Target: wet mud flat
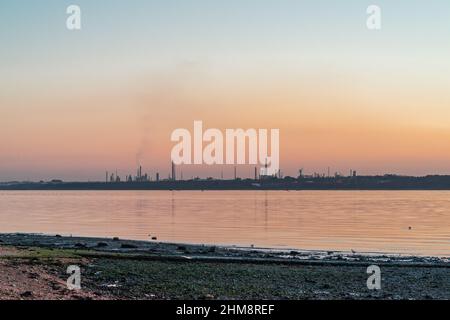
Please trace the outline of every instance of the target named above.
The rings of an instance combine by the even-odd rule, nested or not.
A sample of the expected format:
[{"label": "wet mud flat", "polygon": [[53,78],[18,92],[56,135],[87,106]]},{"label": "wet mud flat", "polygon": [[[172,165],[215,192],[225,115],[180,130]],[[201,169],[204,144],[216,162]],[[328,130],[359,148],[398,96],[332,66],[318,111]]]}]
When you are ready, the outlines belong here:
[{"label": "wet mud flat", "polygon": [[[35,234],[0,234],[0,299],[7,299],[450,299],[450,263],[448,258],[428,257],[415,257],[375,254],[267,249],[162,243],[155,241],[134,241],[118,239],[52,236]],[[81,290],[68,290],[66,281],[69,276],[66,272],[69,265],[78,265],[81,271]],[[367,286],[367,267],[376,264],[381,270],[381,290],[369,290]]]}]

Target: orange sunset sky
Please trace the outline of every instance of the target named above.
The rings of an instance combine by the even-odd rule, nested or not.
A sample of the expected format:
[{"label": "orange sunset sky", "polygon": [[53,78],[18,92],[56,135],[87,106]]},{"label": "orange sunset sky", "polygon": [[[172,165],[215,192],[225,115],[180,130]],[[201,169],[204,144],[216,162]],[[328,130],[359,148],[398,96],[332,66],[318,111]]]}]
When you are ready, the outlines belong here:
[{"label": "orange sunset sky", "polygon": [[[83,13],[83,29],[69,32],[65,27],[65,2],[48,1],[48,5],[26,10],[26,1],[4,6],[0,11],[0,181],[31,179],[102,180],[106,170],[133,175],[139,162],[153,177],[158,170],[164,178],[170,171],[171,132],[178,127],[192,130],[193,120],[202,120],[205,128],[280,128],[280,168],[285,175],[296,175],[301,167],[308,173],[326,172],[327,168],[347,174],[351,168],[362,174],[450,174],[450,7],[446,1],[433,1],[435,6],[427,6],[428,1],[379,1],[383,12],[383,28],[377,32],[366,29],[366,2],[350,1],[340,5],[324,1],[209,1],[136,1],[111,2],[109,7],[102,7],[101,2],[78,1]],[[184,166],[184,176],[220,176],[221,167]],[[239,168],[241,176],[252,176],[252,168]],[[233,168],[224,167],[225,176],[231,177]]]}]

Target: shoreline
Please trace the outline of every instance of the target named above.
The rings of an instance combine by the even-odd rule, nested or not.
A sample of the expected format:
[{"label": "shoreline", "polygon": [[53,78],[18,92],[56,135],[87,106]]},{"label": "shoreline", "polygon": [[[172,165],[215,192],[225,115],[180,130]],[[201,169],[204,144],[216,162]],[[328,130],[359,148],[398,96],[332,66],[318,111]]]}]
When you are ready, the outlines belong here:
[{"label": "shoreline", "polygon": [[159,257],[180,257],[192,259],[233,260],[268,262],[291,263],[309,263],[313,262],[332,263],[376,262],[381,263],[388,263],[396,265],[407,264],[440,264],[450,268],[450,254],[446,256],[418,255],[403,253],[375,252],[362,252],[331,250],[300,249],[294,248],[260,247],[238,245],[202,244],[151,240],[139,240],[125,239],[114,237],[65,236],[39,233],[0,233],[0,245],[19,246],[30,246],[55,249],[79,249],[90,250],[97,253],[139,254],[148,258],[157,253]]},{"label": "shoreline", "polygon": [[[447,255],[432,255],[388,252],[352,251],[345,251],[329,249],[308,249],[284,247],[266,247],[248,246],[237,244],[218,244],[149,240],[141,240],[98,236],[66,235],[38,233],[28,233],[14,232],[12,233],[0,233],[0,244],[17,245],[33,245],[43,247],[51,247],[59,249],[72,249],[83,248],[97,251],[127,253],[134,251],[139,251],[143,253],[149,250],[151,251],[157,248],[162,252],[176,254],[176,248],[185,247],[192,252],[207,252],[224,255],[227,252],[234,252],[236,255],[244,257],[253,255],[257,253],[261,256],[269,256],[278,257],[287,260],[290,258],[300,257],[304,260],[312,259],[313,260],[332,261],[333,257],[342,260],[352,261],[356,258],[363,258],[365,261],[387,259],[391,262],[404,262],[413,260],[417,262],[434,261],[450,262],[450,253]],[[134,246],[136,248],[121,248],[122,244]],[[108,244],[108,246],[97,246],[99,242]],[[215,251],[211,251],[213,247]]]},{"label": "shoreline", "polygon": [[213,178],[184,180],[130,181],[65,181],[58,179],[47,181],[20,181],[0,182],[0,190],[68,190],[77,191],[100,190],[165,190],[169,191],[180,190],[219,190],[223,191],[230,190],[240,191],[245,190],[289,190],[293,191],[300,190],[347,190],[351,191],[362,190],[382,191],[393,190],[399,191],[416,190],[432,191],[433,190],[446,191],[450,190],[450,175],[407,176],[392,174],[369,176],[336,176],[332,177],[326,176],[270,177],[256,179],[248,178],[239,178],[227,180]]},{"label": "shoreline", "polygon": [[[208,299],[287,299],[393,299],[397,300],[416,299],[450,299],[450,261],[448,257],[425,257],[337,252],[288,250],[231,246],[215,246],[90,237],[66,237],[55,235],[12,233],[0,235],[0,299],[124,299],[128,300],[155,299],[185,299],[189,300]],[[383,290],[375,291],[367,290],[367,266],[378,265],[382,271]],[[82,290],[75,291],[68,290],[66,284],[67,275],[66,270],[69,265],[80,266],[82,278]]]},{"label": "shoreline", "polygon": [[297,191],[376,191],[450,191],[450,186],[414,186],[410,187],[406,186],[384,186],[362,187],[358,187],[326,186],[322,187],[304,186],[299,187],[295,186],[259,187],[250,185],[241,187],[190,187],[182,186],[162,187],[136,186],[125,187],[119,186],[103,186],[104,184],[95,187],[91,186],[87,187],[79,186],[75,184],[68,186],[4,186],[0,185],[0,191],[199,191],[199,192],[214,191]]}]

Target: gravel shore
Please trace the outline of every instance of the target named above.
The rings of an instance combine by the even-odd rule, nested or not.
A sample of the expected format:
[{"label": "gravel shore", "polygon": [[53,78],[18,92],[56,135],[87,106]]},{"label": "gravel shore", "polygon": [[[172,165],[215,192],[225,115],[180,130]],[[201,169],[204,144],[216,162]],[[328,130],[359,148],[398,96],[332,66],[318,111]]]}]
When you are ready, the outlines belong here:
[{"label": "gravel shore", "polygon": [[[444,257],[418,257],[359,253],[283,250],[162,243],[155,241],[136,241],[117,239],[54,236],[34,234],[0,234],[0,299],[446,299],[450,299],[450,260]],[[78,265],[81,269],[82,289],[73,291],[67,289],[66,280],[69,276],[66,272],[68,265]],[[371,264],[381,267],[382,283],[381,290],[368,290],[366,282],[369,276],[366,271]]]}]

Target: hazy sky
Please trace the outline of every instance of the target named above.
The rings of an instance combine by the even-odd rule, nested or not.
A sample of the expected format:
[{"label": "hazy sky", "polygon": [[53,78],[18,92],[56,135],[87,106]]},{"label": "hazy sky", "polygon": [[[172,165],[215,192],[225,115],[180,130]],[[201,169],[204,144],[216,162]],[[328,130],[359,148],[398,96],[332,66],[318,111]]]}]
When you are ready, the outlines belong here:
[{"label": "hazy sky", "polygon": [[[346,174],[351,168],[369,174],[392,172],[404,174],[450,173],[450,2],[446,0],[347,1],[255,0],[130,0],[126,1],[96,0],[44,0],[38,1],[0,0],[0,180],[61,178],[68,180],[103,179],[105,170],[118,170],[122,175],[135,172],[136,163],[140,163],[153,175],[157,170],[165,177],[170,169],[171,132],[178,127],[192,129],[193,120],[202,120],[206,128],[280,128],[280,160],[283,173],[294,175],[301,166],[307,172],[341,171]],[[80,5],[82,12],[82,31],[66,30],[66,7],[71,4]],[[382,8],[382,30],[370,32],[366,26],[366,9],[372,3]],[[184,167],[185,178],[198,174],[219,176],[221,168]],[[252,168],[241,168],[240,175],[252,175]],[[231,176],[233,168],[224,168],[225,174]]]}]

